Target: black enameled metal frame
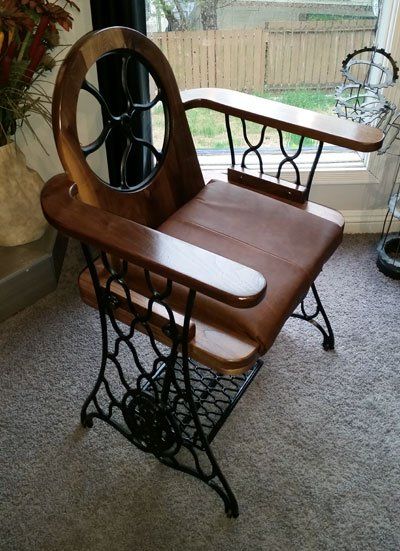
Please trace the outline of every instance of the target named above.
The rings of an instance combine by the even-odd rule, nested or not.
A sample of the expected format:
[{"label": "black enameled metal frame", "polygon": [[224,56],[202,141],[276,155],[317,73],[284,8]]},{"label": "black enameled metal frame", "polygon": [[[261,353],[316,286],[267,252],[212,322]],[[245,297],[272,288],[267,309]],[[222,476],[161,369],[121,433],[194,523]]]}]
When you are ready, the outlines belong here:
[{"label": "black enameled metal frame", "polygon": [[[140,316],[131,299],[130,290],[125,280],[128,264],[122,261],[120,270],[115,271],[105,253],[101,254],[102,265],[110,275],[105,283],[101,285],[96,266],[88,247],[83,244],[83,250],[91,276],[96,295],[102,331],[102,358],[100,371],[93,389],[84,403],[81,414],[81,421],[84,426],[92,427],[94,417],[101,419],[117,430],[139,449],[152,454],[164,464],[195,476],[213,488],[223,499],[227,516],[237,517],[238,513],[237,501],[212,452],[210,444],[257,373],[262,363],[258,361],[249,372],[236,376],[222,376],[196,363],[189,358],[189,328],[196,292],[189,290],[185,311],[183,331],[179,335],[173,313],[168,303],[173,284],[169,279],[161,292],[153,288],[150,272],[144,271],[150,296],[147,313]],[[170,322],[162,329],[170,341],[170,346],[162,349],[156,341],[151,324],[154,304],[162,305]],[[147,334],[154,357],[149,368],[141,361],[139,351],[133,342],[140,324]],[[117,284],[122,291],[133,319],[124,331],[116,316],[120,301],[110,288]],[[130,374],[126,373],[119,358],[123,345],[127,350],[130,361]],[[111,363],[118,378],[120,395],[114,390],[110,382],[109,367]],[[180,457],[183,450],[188,450],[192,465]],[[206,459],[209,465],[208,470],[203,466]],[[136,372],[135,382],[130,381]]]},{"label": "black enameled metal frame", "polygon": [[[221,375],[204,366],[198,364],[189,358],[189,328],[196,295],[194,290],[189,291],[185,310],[183,331],[179,333],[173,312],[168,303],[174,283],[167,279],[164,290],[159,291],[153,287],[150,273],[145,270],[145,277],[149,292],[148,306],[146,314],[140,314],[132,300],[126,277],[128,266],[123,260],[116,270],[105,253],[100,254],[102,272],[106,270],[108,276],[106,281],[100,281],[98,267],[88,247],[83,244],[83,250],[91,276],[96,296],[102,331],[102,357],[100,370],[93,389],[84,403],[81,414],[81,422],[86,427],[92,427],[94,417],[105,421],[141,450],[152,454],[165,465],[192,475],[201,480],[217,492],[224,502],[226,514],[231,518],[239,515],[238,503],[211,450],[211,443],[261,367],[262,361],[258,360],[251,370],[241,375]],[[314,313],[307,315],[303,301],[301,305],[301,314],[293,315],[314,324],[324,336],[323,347],[328,350],[334,347],[334,339],[330,324],[313,284],[312,290],[317,306]],[[162,329],[170,341],[167,347],[158,344],[152,328],[153,304],[162,305],[169,321]],[[140,348],[134,343],[139,327],[147,335],[153,358],[147,366],[140,356]],[[128,326],[120,324],[117,315],[122,302],[115,292],[115,284],[119,287],[132,318]],[[320,313],[323,317],[327,330],[314,320]],[[128,366],[123,366],[128,356]]]},{"label": "black enameled metal frame", "polygon": [[[335,346],[335,340],[333,331],[328,317],[325,311],[315,285],[313,282],[310,289],[315,302],[315,310],[311,313],[307,313],[307,309],[304,298],[299,306],[300,312],[293,313],[291,317],[301,319],[310,323],[320,331],[323,336],[323,341],[322,345],[325,350],[333,350]],[[325,329],[323,326],[317,319],[320,314],[325,325]]]},{"label": "black enameled metal frame", "polygon": [[[295,177],[293,183],[297,188],[304,187],[304,200],[308,199],[316,169],[323,149],[324,143],[319,140],[315,153],[314,158],[309,171],[306,184],[302,182],[299,168],[295,161],[303,151],[305,136],[300,136],[299,144],[295,150],[290,151],[284,144],[284,136],[282,130],[276,129],[279,140],[279,146],[283,159],[279,162],[277,170],[274,176],[279,182],[281,175],[284,164],[288,164],[293,168]],[[241,118],[243,138],[247,146],[245,150],[240,152],[241,156],[240,165],[243,168],[247,168],[246,163],[246,158],[252,153],[255,155],[258,162],[259,171],[260,175],[269,175],[264,169],[264,164],[260,150],[264,143],[265,135],[267,129],[267,125],[261,125],[260,138],[256,144],[251,144],[248,134],[246,120]],[[231,115],[225,114],[225,124],[229,146],[231,159],[231,167],[237,166],[236,154],[231,126]]]},{"label": "black enameled metal frame", "polygon": [[[170,131],[169,110],[166,97],[160,84],[158,77],[146,61],[139,56],[129,50],[114,50],[104,55],[99,60],[114,55],[122,59],[121,72],[121,80],[122,88],[126,101],[126,109],[117,115],[112,112],[106,100],[97,88],[85,79],[81,88],[97,100],[102,110],[103,118],[103,127],[98,137],[90,143],[81,146],[82,153],[87,157],[95,152],[105,144],[114,128],[122,132],[125,138],[126,142],[122,155],[120,165],[120,178],[117,184],[103,181],[103,184],[121,192],[136,192],[144,188],[152,181],[162,164],[168,145]],[[153,143],[137,135],[134,130],[136,119],[153,108],[160,103],[162,104],[165,124],[163,144],[161,150],[157,150]],[[129,66],[133,61],[142,65],[154,81],[157,88],[157,93],[153,99],[144,103],[134,102],[129,84]],[[149,150],[155,161],[151,163],[151,167],[147,174],[143,174],[139,182],[129,182],[127,176],[127,169],[129,158],[134,147]]]}]

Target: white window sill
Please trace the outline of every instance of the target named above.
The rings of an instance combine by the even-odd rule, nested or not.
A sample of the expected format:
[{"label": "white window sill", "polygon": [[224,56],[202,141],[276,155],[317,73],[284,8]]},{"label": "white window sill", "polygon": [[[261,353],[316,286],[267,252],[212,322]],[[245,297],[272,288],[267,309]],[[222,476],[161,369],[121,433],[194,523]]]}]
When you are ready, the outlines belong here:
[{"label": "white window sill", "polygon": [[[377,180],[367,169],[365,161],[359,153],[338,148],[322,152],[314,178],[314,185],[346,185],[377,184]],[[204,172],[209,174],[226,171],[227,167],[231,166],[231,158],[228,152],[204,152],[199,149],[198,154],[201,167]],[[297,160],[302,181],[306,181],[308,173],[314,158],[314,152],[305,151]],[[273,175],[276,170],[277,164],[282,158],[281,152],[272,152],[267,155],[262,155],[264,166],[264,171]],[[246,160],[246,165],[249,169],[258,170],[259,166],[254,155],[250,154]],[[281,175],[283,179],[291,180],[292,172],[284,168]],[[236,160],[239,165],[242,156],[238,154]]]}]

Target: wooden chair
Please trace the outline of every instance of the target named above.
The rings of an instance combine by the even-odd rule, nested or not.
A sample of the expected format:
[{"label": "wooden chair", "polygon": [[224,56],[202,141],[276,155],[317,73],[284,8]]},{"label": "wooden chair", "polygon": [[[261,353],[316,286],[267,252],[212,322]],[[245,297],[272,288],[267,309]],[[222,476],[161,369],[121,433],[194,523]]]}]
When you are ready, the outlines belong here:
[{"label": "wooden chair", "polygon": [[[73,46],[58,73],[53,102],[53,125],[58,152],[66,172],[49,180],[42,193],[42,207],[49,222],[62,232],[81,241],[88,266],[78,277],[82,300],[99,311],[103,342],[100,373],[82,409],[81,422],[89,428],[94,418],[102,419],[142,450],[150,453],[167,465],[193,475],[210,485],[223,499],[228,516],[238,516],[238,504],[211,450],[211,442],[260,368],[260,357],[270,348],[286,320],[293,315],[313,323],[322,331],[324,349],[334,348],[334,335],[313,283],[325,263],[342,241],[343,219],[340,213],[308,201],[312,179],[324,142],[365,152],[379,149],[383,137],[379,130],[244,94],[220,89],[198,89],[180,94],[170,66],[160,50],[146,37],[131,29],[116,27],[88,33]],[[184,110],[203,106],[224,113],[233,163],[223,181],[214,178],[205,185]],[[99,92],[85,81],[86,73],[99,59],[112,53],[122,58],[122,88],[126,95],[126,110],[121,115],[112,114]],[[100,147],[114,127],[126,134],[126,147],[122,155],[120,183],[106,183],[92,171],[85,157]],[[94,143],[82,147],[78,137],[76,114],[78,97],[82,88],[92,93],[102,106],[105,129]],[[306,184],[301,184],[296,153],[285,151],[282,134],[285,130],[300,136],[300,150],[306,136],[320,142]],[[133,131],[135,118],[152,109],[158,102],[165,112],[165,136],[160,150]],[[155,100],[142,104],[134,103],[128,84],[129,62],[139,60],[153,77],[158,89]],[[260,148],[266,126],[277,129],[283,158],[274,177],[265,175]],[[142,182],[130,183],[126,168],[132,148],[150,152],[154,162]],[[237,168],[230,117],[240,118],[247,147]],[[258,122],[264,128],[259,144],[251,145],[246,128],[246,121]],[[137,332],[147,335],[154,361],[145,363]],[[316,303],[315,313],[307,313],[303,301],[310,289]],[[294,170],[295,181],[291,183],[280,178],[286,163]],[[261,163],[256,172],[245,168],[250,153]],[[93,248],[101,252],[94,260]]]}]

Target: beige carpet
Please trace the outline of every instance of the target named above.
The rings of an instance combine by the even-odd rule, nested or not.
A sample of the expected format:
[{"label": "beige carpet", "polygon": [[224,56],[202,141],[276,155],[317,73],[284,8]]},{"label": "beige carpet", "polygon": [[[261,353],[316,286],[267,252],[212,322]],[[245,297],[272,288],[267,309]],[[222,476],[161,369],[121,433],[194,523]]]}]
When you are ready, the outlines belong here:
[{"label": "beige carpet", "polygon": [[400,547],[400,283],[386,278],[375,269],[374,236],[350,236],[320,276],[319,289],[336,333],[337,349],[333,353],[322,350],[319,332],[300,321],[290,319],[265,361],[264,367],[214,442],[216,455],[239,501],[241,513],[237,520],[226,519],[219,497],[202,483],[186,475],[168,469],[130,445],[127,441],[99,420],[90,431],[79,427],[79,409],[94,381],[99,360],[99,332],[96,313],[80,303],[75,282],[81,260],[78,249],[71,246],[58,291],[0,325],[1,433],[1,544],[1,550],[97,550],[265,550],[398,551]]}]

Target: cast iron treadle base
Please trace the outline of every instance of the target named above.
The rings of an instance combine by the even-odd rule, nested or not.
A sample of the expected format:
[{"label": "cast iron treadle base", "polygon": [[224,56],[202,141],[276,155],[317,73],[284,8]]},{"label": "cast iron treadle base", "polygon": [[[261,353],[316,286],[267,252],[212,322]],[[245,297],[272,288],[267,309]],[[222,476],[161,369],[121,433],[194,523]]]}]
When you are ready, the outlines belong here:
[{"label": "cast iron treadle base", "polygon": [[[86,427],[92,426],[94,418],[101,419],[119,432],[140,450],[152,454],[165,465],[191,475],[204,482],[218,494],[224,503],[227,517],[237,517],[239,513],[237,500],[215,458],[210,444],[263,364],[260,360],[244,375],[222,376],[207,368],[197,364],[189,358],[189,332],[191,315],[196,295],[194,290],[189,291],[185,312],[182,335],[178,332],[172,311],[167,301],[172,291],[172,283],[169,279],[164,290],[159,292],[153,288],[150,273],[144,273],[152,297],[146,315],[139,315],[131,301],[130,290],[124,279],[128,264],[124,262],[118,274],[110,266],[106,255],[102,254],[103,265],[110,275],[105,286],[100,285],[97,270],[88,248],[83,246],[96,294],[102,330],[102,359],[99,373],[94,386],[82,407],[81,422]],[[314,284],[311,289],[316,306],[314,311],[308,314],[303,300],[300,306],[301,312],[292,315],[315,325],[322,334],[324,349],[334,348],[334,335]],[[154,304],[164,308],[170,320],[169,336],[172,344],[162,351],[158,346],[149,321],[152,317]],[[118,285],[124,294],[132,316],[129,326],[120,326],[116,318],[115,296],[110,291],[112,285]],[[135,335],[139,323],[145,328],[154,354],[150,361],[142,363],[140,351],[135,346]],[[325,327],[315,320],[320,314],[325,323]]]},{"label": "cast iron treadle base", "polygon": [[[100,386],[87,399],[82,410],[81,417],[82,424],[87,427],[92,427],[94,418],[98,418],[110,425],[142,451],[151,453],[162,463],[169,467],[189,474],[203,481],[222,498],[227,516],[236,518],[239,513],[237,501],[210,448],[210,444],[263,364],[260,359],[246,374],[235,376],[222,376],[190,360],[187,365],[190,376],[190,391],[185,380],[185,367],[182,359],[177,358],[173,368],[164,363],[154,374],[150,380],[142,379],[139,387],[133,386],[125,391],[121,400],[117,400],[113,395],[103,369],[98,380]],[[96,393],[103,387],[106,391],[104,404],[100,404]],[[162,405],[162,395],[166,399]],[[189,453],[185,458],[185,451]]]},{"label": "cast iron treadle base", "polygon": [[[81,421],[84,427],[91,427],[95,418],[102,420],[119,432],[140,450],[152,454],[163,464],[191,475],[204,482],[218,494],[223,501],[227,516],[236,518],[239,514],[238,503],[214,456],[210,444],[262,365],[260,360],[244,375],[222,376],[205,367],[198,365],[189,358],[189,336],[191,315],[196,295],[194,289],[189,291],[186,304],[183,327],[180,334],[168,300],[172,292],[173,281],[167,280],[164,290],[156,290],[153,286],[149,271],[143,272],[151,295],[146,312],[139,314],[131,299],[131,291],[125,280],[128,264],[125,260],[116,272],[109,263],[107,255],[103,252],[100,258],[109,276],[105,284],[100,284],[97,268],[87,246],[82,244],[95,291],[102,331],[102,357],[100,370],[95,383],[81,410]],[[169,320],[167,335],[171,342],[168,346],[160,348],[151,325],[154,305],[159,309],[163,308]],[[121,293],[125,295],[126,305],[132,317],[129,325],[120,325],[116,316],[117,308],[111,286],[118,286]],[[146,362],[141,350],[137,348],[135,336],[139,325],[147,334],[152,354],[146,354]]]},{"label": "cast iron treadle base", "polygon": [[[246,373],[236,376],[223,376],[190,360],[190,368],[191,387],[197,413],[201,422],[206,439],[210,444],[261,367],[263,362],[260,360]],[[201,450],[204,449],[187,402],[180,397],[172,385],[168,399],[168,409],[174,416],[179,426],[183,440]],[[181,360],[176,360],[174,374],[179,387],[184,387],[184,379]],[[165,365],[156,374],[154,379],[159,390],[161,392],[165,375]],[[146,384],[142,389],[148,391],[150,385]]]}]

